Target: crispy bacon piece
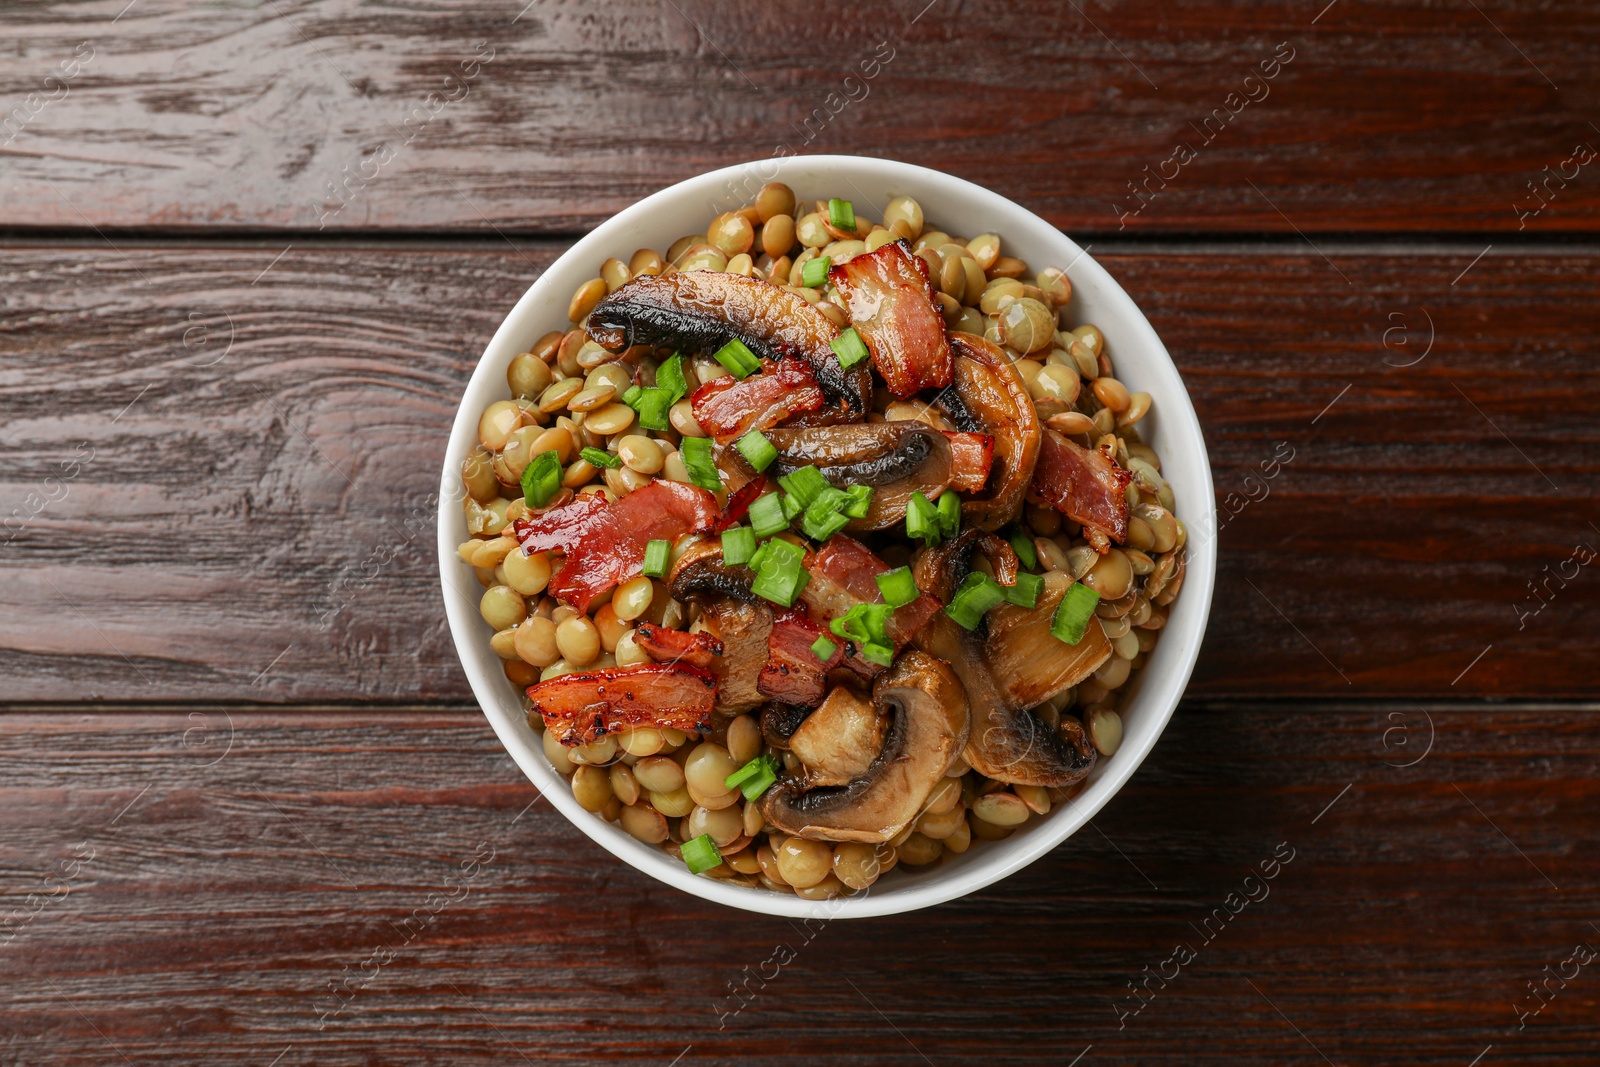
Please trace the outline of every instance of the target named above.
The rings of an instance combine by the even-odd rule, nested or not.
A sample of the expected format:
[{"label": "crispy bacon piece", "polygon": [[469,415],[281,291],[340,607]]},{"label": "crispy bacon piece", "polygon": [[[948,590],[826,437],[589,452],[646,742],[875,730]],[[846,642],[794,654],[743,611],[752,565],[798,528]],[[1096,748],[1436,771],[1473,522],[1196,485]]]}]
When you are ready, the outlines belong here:
[{"label": "crispy bacon piece", "polygon": [[982,433],[944,431],[950,442],[952,451],[952,473],[950,488],[965,493],[976,493],[982,491],[987,482],[993,459],[995,439],[991,434]]},{"label": "crispy bacon piece", "polygon": [[635,643],[659,663],[682,663],[704,670],[711,670],[716,659],[724,654],[723,644],[706,632],[692,633],[668,629],[646,622],[639,622],[635,630]]},{"label": "crispy bacon piece", "polygon": [[529,687],[526,692],[532,702],[530,714],[538,713],[564,746],[573,746],[590,743],[619,729],[646,725],[702,733],[708,731],[717,688],[711,674],[693,666],[674,664],[644,664],[566,674]]},{"label": "crispy bacon piece", "polygon": [[826,662],[819,660],[810,646],[827,631],[812,620],[803,606],[797,606],[774,618],[768,646],[768,658],[760,674],[757,685],[760,693],[773,700],[796,707],[811,708],[821,703],[825,696],[828,670],[839,665],[844,657],[842,643],[835,641],[835,651]]},{"label": "crispy bacon piece", "polygon": [[1086,528],[1092,527],[1119,543],[1127,541],[1129,511],[1125,491],[1133,475],[1098,450],[1089,450],[1049,428],[1044,428],[1041,448],[1031,487],[1031,493]]},{"label": "crispy bacon piece", "polygon": [[763,371],[741,380],[727,374],[704,384],[691,396],[692,413],[701,427],[723,445],[754,429],[766,430],[795,415],[814,411],[822,407],[826,398],[809,367],[798,359],[784,359],[777,362],[763,361]]},{"label": "crispy bacon piece", "polygon": [[758,474],[730,495],[717,520],[712,527],[712,531],[719,534],[740,522],[748,511],[750,504],[765,491],[767,480],[765,474]]},{"label": "crispy bacon piece", "polygon": [[946,338],[944,319],[935,298],[926,263],[912,252],[908,243],[900,239],[830,269],[829,277],[845,299],[851,322],[870,350],[874,364],[893,395],[904,398],[925,388],[943,388],[951,383],[954,372],[952,354]]},{"label": "crispy bacon piece", "polygon": [[615,585],[641,574],[645,547],[653,538],[674,541],[685,534],[709,528],[720,515],[714,496],[700,487],[662,480],[653,482],[608,505],[595,493],[514,524],[514,531],[525,552],[562,551],[566,559],[559,573],[549,582],[549,593],[580,611],[586,613],[593,599]]}]

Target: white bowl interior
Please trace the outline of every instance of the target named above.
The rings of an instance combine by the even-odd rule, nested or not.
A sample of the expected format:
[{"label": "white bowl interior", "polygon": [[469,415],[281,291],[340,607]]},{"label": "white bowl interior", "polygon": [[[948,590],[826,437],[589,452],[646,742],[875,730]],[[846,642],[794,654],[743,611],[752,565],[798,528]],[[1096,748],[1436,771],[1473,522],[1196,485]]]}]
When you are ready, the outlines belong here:
[{"label": "white bowl interior", "polygon": [[[504,745],[526,775],[576,826],[607,850],[650,876],[705,899],[764,914],[794,917],[859,917],[903,912],[953,899],[999,880],[1050,850],[1088,821],[1125,782],[1153,747],[1183,692],[1199,651],[1211,600],[1216,562],[1214,492],[1201,429],[1178,372],[1150,324],[1112,277],[1075,243],[1028,210],[980,186],[914,165],[866,157],[807,156],[757,161],[707,173],[661,191],[624,210],[578,242],[533,283],[492,338],[467,386],[454,424],[441,477],[439,539],[441,579],[452,636],[477,700]],[[1141,425],[1175,493],[1178,514],[1190,529],[1186,582],[1155,651],[1123,700],[1124,740],[1116,755],[1098,762],[1085,789],[1073,801],[1000,842],[976,842],[966,854],[919,872],[898,870],[865,893],[822,903],[691,875],[682,863],[578,806],[565,779],[546,761],[539,736],[527,725],[518,694],[489,645],[490,629],[476,610],[481,588],[455,550],[467,537],[461,506],[460,465],[475,443],[478,416],[489,403],[508,396],[505,373],[510,360],[551,329],[567,329],[565,310],[573,291],[609,256],[624,258],[640,246],[663,250],[681,234],[701,231],[716,214],[748,203],[766,181],[784,181],[802,198],[850,197],[876,219],[892,195],[909,194],[919,201],[929,222],[957,234],[999,233],[1005,250],[1035,267],[1061,266],[1072,281],[1074,319],[1100,326],[1119,381],[1153,396],[1152,412]]]}]

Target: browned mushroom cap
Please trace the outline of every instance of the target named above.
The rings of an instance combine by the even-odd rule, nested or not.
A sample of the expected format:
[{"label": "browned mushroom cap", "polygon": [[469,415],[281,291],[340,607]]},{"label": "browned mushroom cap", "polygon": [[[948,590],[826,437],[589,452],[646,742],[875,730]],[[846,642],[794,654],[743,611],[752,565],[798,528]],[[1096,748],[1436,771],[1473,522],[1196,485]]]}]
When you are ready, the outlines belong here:
[{"label": "browned mushroom cap", "polygon": [[1041,445],[1041,427],[1027,387],[1004,352],[983,338],[955,331],[949,335],[956,363],[953,387],[940,392],[937,402],[961,431],[988,433],[994,437],[994,464],[986,490],[968,495],[962,506],[963,525],[993,531],[1014,520],[1020,511],[1034,475]]},{"label": "browned mushroom cap", "polygon": [[865,773],[882,748],[887,724],[884,715],[868,696],[844,683],[833,687],[819,706],[805,718],[788,739],[788,748],[805,766],[807,783],[812,786],[843,786]]},{"label": "browned mushroom cap", "polygon": [[[941,612],[915,638],[917,647],[948,662],[966,690],[972,725],[964,756],[972,767],[986,776],[1006,783],[1056,787],[1072,784],[1086,775],[1095,762],[1095,750],[1078,722],[1064,717],[1060,731],[1053,734],[1030,710],[1082,681],[1109,658],[1112,646],[1095,619],[1077,645],[1067,645],[1049,632],[1053,613],[1072,582],[1064,573],[1049,572],[1034,609],[1005,604],[990,611],[977,631],[966,631]],[[947,600],[966,572],[968,554],[983,535],[970,530],[946,545],[919,553],[915,567],[919,587]]]},{"label": "browned mushroom cap", "polygon": [[844,786],[811,788],[804,778],[789,776],[769,789],[760,801],[766,823],[789,835],[816,840],[876,843],[890,840],[912,822],[966,741],[968,730],[966,700],[958,681],[947,665],[928,655],[909,650],[875,681],[873,706],[892,721],[881,750],[863,773]]},{"label": "browned mushroom cap", "polygon": [[758,357],[776,360],[786,357],[802,359],[809,366],[830,402],[857,418],[864,417],[870,405],[871,377],[865,362],[846,371],[829,345],[838,335],[838,327],[807,301],[783,288],[753,278],[711,271],[693,271],[635,278],[601,300],[587,318],[587,332],[599,345],[615,352],[634,345],[666,346],[701,354],[711,354],[733,339],[741,340]]},{"label": "browned mushroom cap", "polygon": [[858,484],[870,486],[875,490],[866,517],[852,520],[847,529],[857,531],[885,529],[903,521],[911,495],[919,491],[932,500],[949,485],[953,459],[949,442],[942,433],[918,421],[770,429],[765,434],[779,454],[768,476],[787,474],[802,466],[814,466],[829,484],[839,489]]}]

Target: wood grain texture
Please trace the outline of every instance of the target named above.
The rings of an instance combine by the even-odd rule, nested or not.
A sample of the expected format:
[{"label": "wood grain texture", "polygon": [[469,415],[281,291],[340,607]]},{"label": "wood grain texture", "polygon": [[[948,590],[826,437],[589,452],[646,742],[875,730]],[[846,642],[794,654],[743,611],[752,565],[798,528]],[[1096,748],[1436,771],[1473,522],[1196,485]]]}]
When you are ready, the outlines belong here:
[{"label": "wood grain texture", "polygon": [[[468,697],[443,618],[433,558],[434,496],[446,432],[467,374],[487,337],[554,248],[303,247],[216,248],[134,247],[11,248],[0,254],[0,453],[1,576],[11,610],[0,616],[0,664],[11,700],[460,700]],[[1107,252],[1104,260],[1150,316],[1181,367],[1206,430],[1222,513],[1220,585],[1193,692],[1212,695],[1580,696],[1594,686],[1589,635],[1600,620],[1600,581],[1573,553],[1600,549],[1593,499],[1600,488],[1600,379],[1591,251],[1491,253],[1466,271],[1473,249],[1375,249],[1198,251],[1177,246]]]},{"label": "wood grain texture", "polygon": [[[1465,1064],[1492,1043],[1494,1064],[1589,1064],[1600,990],[1589,966],[1519,1030],[1515,1003],[1534,1004],[1526,987],[1584,943],[1599,945],[1593,811],[1600,798],[1600,749],[1590,708],[1547,706],[1486,709],[1298,704],[1184,707],[1138,775],[1087,830],[1012,878],[963,900],[909,916],[806,927],[717,908],[656,884],[602,852],[535,795],[474,710],[392,711],[338,718],[287,711],[18,712],[1,718],[0,907],[33,916],[8,922],[0,1006],[0,1063],[386,1064],[546,1062],[715,1063],[1066,1063],[1092,1045],[1081,1064],[1269,1065],[1331,1063]],[[1181,942],[1196,955],[1136,1016],[1126,984],[1156,970]],[[728,985],[757,974],[779,944],[795,954],[737,1013]],[[1204,941],[1200,928],[1231,892],[1259,897]],[[1292,857],[1265,886],[1245,879],[1280,848]],[[433,893],[456,898],[433,915],[406,925]],[[329,984],[349,978],[353,994],[337,1016]],[[362,964],[386,945],[395,955],[381,966]]]},{"label": "wood grain texture", "polygon": [[[1578,143],[1600,146],[1594,54],[1600,43],[1600,11],[1582,0],[1441,5],[1415,0],[1343,0],[1335,5],[1261,0],[1059,4],[900,1],[891,8],[830,2],[806,7],[720,3],[425,2],[377,11],[341,0],[197,8],[174,0],[143,0],[117,18],[118,5],[6,6],[0,106],[5,165],[0,225],[15,227],[249,228],[576,233],[666,184],[712,168],[785,151],[884,154],[948,171],[1012,196],[1070,231],[1445,231],[1593,230],[1600,221],[1600,179],[1571,160]],[[1245,82],[1283,46],[1292,57],[1270,80]],[[1150,176],[1155,199],[1141,211],[1131,189]]]}]

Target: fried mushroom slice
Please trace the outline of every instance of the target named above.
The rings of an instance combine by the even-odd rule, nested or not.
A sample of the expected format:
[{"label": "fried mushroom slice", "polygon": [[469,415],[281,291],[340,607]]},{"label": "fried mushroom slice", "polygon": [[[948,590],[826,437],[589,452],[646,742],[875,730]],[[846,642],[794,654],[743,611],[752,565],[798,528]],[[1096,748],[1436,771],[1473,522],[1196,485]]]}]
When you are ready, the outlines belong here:
[{"label": "fried mushroom slice", "polygon": [[1017,519],[1033,479],[1041,445],[1041,428],[1033,402],[1020,375],[999,347],[975,335],[956,332],[950,334],[950,346],[955,357],[953,387],[941,392],[936,402],[961,431],[987,434],[993,438],[993,462],[986,491],[967,495],[962,508],[962,524],[993,531]]},{"label": "fried mushroom slice", "polygon": [[786,834],[814,840],[878,843],[890,840],[912,822],[968,738],[967,702],[960,684],[950,667],[932,656],[911,650],[900,657],[893,667],[879,676],[873,688],[873,708],[891,722],[882,747],[862,774],[840,787],[813,786],[804,776],[788,776],[768,790],[759,801],[765,822]]},{"label": "fried mushroom slice", "polygon": [[748,277],[712,271],[694,271],[635,278],[601,300],[589,315],[586,326],[590,338],[612,352],[643,344],[709,355],[736,337],[760,358],[778,361],[787,357],[805,361],[830,402],[854,418],[863,418],[870,407],[872,377],[865,363],[845,370],[830,345],[840,331],[821,311],[787,289]]},{"label": "fried mushroom slice", "polygon": [[[968,632],[943,613],[931,619],[914,640],[916,647],[949,663],[965,689],[970,708],[971,732],[964,754],[971,767],[988,777],[1011,784],[1062,787],[1078,782],[1091,770],[1097,756],[1080,723],[1067,716],[1058,732],[1053,733],[1029,710],[1084,680],[1111,656],[1112,648],[1096,618],[1077,645],[1067,645],[1049,632],[1053,613],[1073,581],[1065,573],[1049,572],[1033,609],[1005,604],[990,611],[978,629]],[[920,552],[914,567],[919,587],[947,600],[968,570],[968,557],[983,535],[969,530],[941,547]]]}]

